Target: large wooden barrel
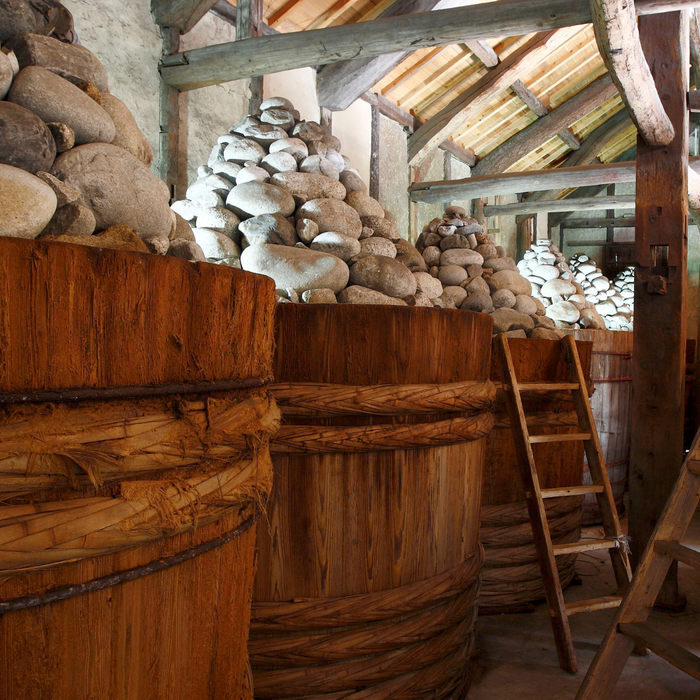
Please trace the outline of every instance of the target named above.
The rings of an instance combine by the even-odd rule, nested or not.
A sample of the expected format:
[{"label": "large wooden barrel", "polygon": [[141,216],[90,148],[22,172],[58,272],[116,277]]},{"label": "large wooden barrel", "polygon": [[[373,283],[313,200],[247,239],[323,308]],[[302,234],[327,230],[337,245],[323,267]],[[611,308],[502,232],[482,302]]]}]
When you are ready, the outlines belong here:
[{"label": "large wooden barrel", "polygon": [[[524,607],[544,598],[544,589],[536,554],[521,475],[503,391],[498,388],[496,424],[488,438],[484,477],[481,538],[486,553],[479,604],[484,613]],[[524,382],[554,382],[567,380],[566,365],[559,342],[551,340],[527,339],[510,339],[510,346],[518,379]],[[581,484],[583,463],[583,444],[578,442],[534,444],[533,449],[542,488],[552,488]],[[580,432],[570,393],[528,392],[523,398],[528,424],[533,434]],[[581,524],[581,497],[549,498],[545,502],[553,543],[567,543],[579,540]],[[575,575],[576,554],[557,558],[562,584],[567,586]],[[591,344],[580,341],[577,345],[584,371],[588,372],[591,359]],[[491,372],[493,382],[500,382],[500,371],[494,355]]]},{"label": "large wooden barrel", "polygon": [[268,438],[278,427],[279,413],[265,386],[272,374],[274,286],[270,280],[233,269],[171,258],[57,243],[4,238],[0,240],[0,612],[0,697],[15,700],[180,700],[252,697],[246,690],[249,613],[254,570],[255,523],[272,485]]},{"label": "large wooden barrel", "polygon": [[[624,494],[627,487],[630,451],[631,412],[632,392],[631,363],[633,344],[633,333],[627,332],[600,330],[579,330],[574,332],[576,339],[592,341],[593,345],[591,376],[595,390],[590,401],[618,513],[624,514]],[[583,500],[583,525],[601,523],[596,497],[590,495]],[[592,483],[587,463],[584,457],[584,484]]]},{"label": "large wooden barrel", "polygon": [[268,527],[260,529],[249,648],[257,698],[457,698],[467,685],[466,670],[473,641],[482,554],[478,538],[485,437],[493,424],[492,403],[496,391],[489,381],[491,320],[487,315],[451,310],[387,306],[331,305],[282,305],[276,316],[275,392],[284,420],[272,448],[276,482],[268,508]]}]

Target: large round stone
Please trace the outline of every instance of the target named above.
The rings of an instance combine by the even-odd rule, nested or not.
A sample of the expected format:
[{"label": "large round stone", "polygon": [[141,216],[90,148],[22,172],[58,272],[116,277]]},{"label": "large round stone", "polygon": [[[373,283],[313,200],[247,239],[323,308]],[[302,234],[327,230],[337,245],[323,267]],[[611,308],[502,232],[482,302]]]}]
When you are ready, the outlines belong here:
[{"label": "large round stone", "polygon": [[426,272],[414,272],[413,274],[417,284],[417,289],[424,292],[430,300],[440,297],[443,292],[443,286],[440,280],[435,278]]},{"label": "large round stone", "polygon": [[232,161],[241,165],[249,161],[256,163],[260,162],[266,154],[265,149],[254,140],[247,138],[240,138],[232,136],[230,141],[226,147],[223,154],[226,161]]},{"label": "large round stone", "polygon": [[52,72],[38,66],[28,66],[20,71],[14,80],[8,94],[8,100],[28,109],[38,116],[45,122],[60,122],[70,127],[74,132],[76,145],[96,142],[111,143],[116,134],[114,123],[108,113],[94,100],[73,84]]},{"label": "large round stone", "polygon": [[0,50],[0,100],[4,100],[8,92],[12,82],[14,73],[12,64],[5,54]]},{"label": "large round stone", "polygon": [[338,298],[339,303],[361,304],[384,305],[399,305],[403,306],[407,305],[405,301],[359,285],[351,285],[339,293]]},{"label": "large round stone", "polygon": [[260,166],[266,170],[271,175],[272,175],[282,172],[295,172],[297,169],[297,163],[294,157],[290,154],[281,150],[280,152],[271,153],[265,156],[260,163]]},{"label": "large round stone", "polygon": [[148,166],[152,164],[154,156],[153,150],[148,140],[138,126],[130,110],[121,100],[111,94],[105,93],[102,97],[102,107],[108,113],[115,125],[115,136],[112,143],[126,150]]},{"label": "large round stone", "polygon": [[257,182],[250,182],[235,186],[229,193],[225,205],[242,218],[248,218],[265,214],[280,214],[286,217],[294,213],[295,205],[293,197],[285,190],[272,184]]},{"label": "large round stone", "polygon": [[36,29],[37,23],[33,12],[29,3],[25,0],[3,0],[0,4],[0,43],[4,43],[12,37],[32,32]]},{"label": "large round stone", "polygon": [[531,292],[531,285],[529,281],[523,277],[517,272],[510,270],[502,270],[493,274],[490,279],[491,283],[496,290],[503,289],[508,289],[516,296],[522,294],[529,295]]},{"label": "large round stone", "polygon": [[468,273],[463,267],[456,265],[450,265],[440,268],[438,275],[438,279],[446,286],[458,286],[468,278]]},{"label": "large round stone", "polygon": [[142,162],[126,151],[114,145],[103,143],[95,143],[76,147],[58,156],[50,172],[80,192],[80,203],[91,208],[95,214],[98,231],[117,224],[125,224],[144,238],[168,236],[172,226],[172,221],[169,205],[169,193],[167,185],[152,174]]},{"label": "large round stone", "polygon": [[574,323],[580,319],[580,311],[571,303],[567,301],[560,301],[551,304],[546,309],[546,315],[555,321],[562,321],[568,323]]},{"label": "large round stone", "polygon": [[319,232],[334,231],[359,239],[362,231],[362,223],[356,211],[339,199],[325,198],[316,198],[304,203],[296,212],[297,219],[302,218],[316,222],[319,228]]},{"label": "large round stone", "polygon": [[507,308],[503,307],[495,310],[491,314],[494,323],[493,332],[495,334],[512,330],[522,330],[526,331],[534,329],[534,322],[532,318],[511,308]]},{"label": "large round stone", "polygon": [[32,112],[18,105],[5,101],[0,101],[0,162],[34,173],[38,171],[49,171],[56,157],[56,147],[54,139],[47,125],[37,116]]},{"label": "large round stone", "polygon": [[345,186],[347,193],[358,191],[366,193],[368,188],[357,171],[351,168],[345,168],[340,174],[340,182]]},{"label": "large round stone", "polygon": [[362,251],[372,255],[383,255],[392,258],[396,258],[397,254],[397,249],[393,242],[387,239],[380,237],[371,237],[361,241],[361,249]]},{"label": "large round stone", "polygon": [[298,172],[282,172],[271,176],[271,183],[285,189],[291,193],[298,205],[302,205],[311,200],[321,198],[330,198],[344,200],[346,192],[344,186],[337,180],[321,174]]},{"label": "large round stone", "polygon": [[347,262],[361,252],[361,245],[359,241],[354,238],[341,233],[333,232],[324,232],[315,237],[310,246],[312,250],[328,253],[334,255]]},{"label": "large round stone", "polygon": [[57,198],[52,188],[40,179],[24,170],[8,165],[0,164],[0,236],[11,236],[25,238],[35,238],[46,227],[56,210]]},{"label": "large round stone", "polygon": [[555,279],[551,279],[541,286],[540,294],[545,297],[550,298],[557,296],[568,296],[576,293],[576,289],[574,285],[562,279],[557,278]]},{"label": "large round stone", "polygon": [[245,220],[239,224],[239,229],[248,245],[268,243],[281,245],[294,246],[298,240],[295,228],[282,214],[264,214]]},{"label": "large round stone", "polygon": [[206,258],[218,260],[237,257],[241,254],[238,246],[228,237],[224,234],[210,229],[202,228],[194,228],[193,233],[196,241],[204,253]]},{"label": "large round stone", "polygon": [[269,153],[284,152],[293,156],[297,162],[301,162],[309,155],[307,146],[301,139],[295,138],[282,138],[270,144],[269,149]]},{"label": "large round stone", "polygon": [[396,260],[400,262],[413,272],[424,271],[428,270],[427,264],[419,251],[409,242],[404,239],[400,238],[397,240],[392,241],[397,251]]},{"label": "large round stone", "polygon": [[298,294],[308,289],[329,288],[336,294],[347,286],[349,274],[349,269],[345,262],[332,255],[308,249],[276,245],[262,244],[247,247],[241,255],[241,265],[244,270],[265,275],[274,279],[277,289],[294,289]]},{"label": "large round stone", "polygon": [[375,290],[392,297],[403,298],[416,293],[417,285],[415,277],[407,267],[398,261],[384,256],[367,256],[357,261],[350,270],[350,280],[351,284],[363,286]]},{"label": "large round stone", "polygon": [[356,210],[360,217],[367,216],[376,216],[384,219],[384,210],[380,203],[375,199],[371,197],[364,191],[358,189],[347,193],[345,200],[352,208]]},{"label": "large round stone", "polygon": [[440,258],[440,266],[444,267],[450,265],[457,265],[465,268],[471,264],[482,265],[484,261],[483,256],[474,250],[468,249],[462,249],[456,248],[444,251]]}]

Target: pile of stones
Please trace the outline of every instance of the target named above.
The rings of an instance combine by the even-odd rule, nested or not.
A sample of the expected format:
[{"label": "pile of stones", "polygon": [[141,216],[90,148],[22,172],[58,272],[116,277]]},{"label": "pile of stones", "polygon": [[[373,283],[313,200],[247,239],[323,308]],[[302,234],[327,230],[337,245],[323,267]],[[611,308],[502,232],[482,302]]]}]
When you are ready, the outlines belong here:
[{"label": "pile of stones", "polygon": [[425,226],[416,244],[416,248],[422,255],[431,275],[444,286],[441,298],[451,301],[458,308],[490,314],[494,321],[494,333],[507,332],[512,336],[558,338],[556,322],[546,316],[545,306],[533,295],[531,282],[520,273],[514,260],[506,255],[505,249],[497,245],[494,237],[484,233],[483,227],[474,219],[468,216],[463,208],[449,205],[441,218],[434,219]]},{"label": "pile of stones", "polygon": [[126,105],[110,92],[107,72],[93,53],[76,43],[72,14],[56,0],[6,0],[0,3],[0,211],[0,235],[27,238],[47,237],[60,241],[149,252],[180,254],[190,258],[204,259],[188,226],[169,209],[168,186],[150,173],[153,151]]},{"label": "pile of stones", "polygon": [[341,154],[341,142],[316,122],[302,120],[291,102],[279,96],[264,100],[258,113],[247,115],[218,138],[206,165],[199,166],[197,179],[187,188],[186,199],[173,203],[172,209],[192,225],[193,234],[208,260],[273,277],[280,301],[307,303],[365,303],[430,306],[443,304],[441,283],[430,275],[421,254],[400,235],[395,218],[370,196],[360,174],[350,167],[349,159]]},{"label": "pile of stones", "polygon": [[631,278],[623,296],[621,291],[624,285],[628,283],[628,270],[621,273],[626,276],[617,285],[610,281],[587,255],[579,253],[573,256],[569,262],[574,278],[581,286],[584,292],[586,301],[594,305],[595,310],[604,318],[605,326],[608,330],[622,330],[629,331],[633,330],[633,310],[628,302],[633,300],[633,268]]},{"label": "pile of stones", "polygon": [[634,266],[628,266],[615,277],[613,281],[614,288],[619,292],[620,296],[624,301],[626,306],[630,309],[631,313],[629,323],[630,327],[629,330],[633,330],[634,296],[634,290],[635,270]]}]

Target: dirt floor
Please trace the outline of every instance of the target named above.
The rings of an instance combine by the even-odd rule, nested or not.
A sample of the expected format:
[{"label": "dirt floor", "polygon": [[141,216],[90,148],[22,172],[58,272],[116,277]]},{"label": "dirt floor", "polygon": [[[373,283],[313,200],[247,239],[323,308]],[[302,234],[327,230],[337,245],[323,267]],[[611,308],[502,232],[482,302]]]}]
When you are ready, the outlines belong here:
[{"label": "dirt floor", "polygon": [[[479,617],[477,646],[472,659],[472,683],[468,700],[574,700],[579,687],[614,614],[611,609],[571,617],[571,627],[579,664],[579,672],[572,676],[559,668],[550,625],[544,604],[538,604],[534,612]],[[700,682],[684,674],[651,653],[647,657],[631,656],[610,700],[700,700]],[[648,622],[653,629],[700,655],[700,571],[679,564],[679,585],[689,601],[683,613],[653,612]],[[583,585],[569,587],[565,592],[565,600],[572,601],[609,595],[614,589],[614,579],[608,555],[603,552],[595,552],[590,555],[579,555],[577,569]],[[696,515],[683,543],[700,551],[700,513]],[[583,536],[595,536],[593,529]]]}]

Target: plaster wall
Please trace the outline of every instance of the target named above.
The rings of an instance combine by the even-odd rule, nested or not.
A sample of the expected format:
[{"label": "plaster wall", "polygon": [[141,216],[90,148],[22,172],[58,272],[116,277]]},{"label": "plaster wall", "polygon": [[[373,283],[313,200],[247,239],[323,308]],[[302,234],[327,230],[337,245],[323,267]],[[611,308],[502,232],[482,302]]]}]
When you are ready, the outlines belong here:
[{"label": "plaster wall", "polygon": [[304,120],[320,122],[320,111],[316,94],[316,71],[312,68],[302,68],[264,76],[263,89],[263,95],[265,99],[275,96],[283,97],[291,101]]},{"label": "plaster wall", "polygon": [[379,154],[379,188],[378,199],[382,206],[396,217],[399,231],[403,238],[409,239],[409,202],[407,189],[409,185],[409,169],[407,159],[407,132],[393,120],[380,115]]},{"label": "plaster wall", "polygon": [[371,146],[371,104],[359,99],[350,105],[349,109],[332,113],[332,132],[342,143],[342,153],[350,159],[353,168],[357,170],[365,183],[369,185]]}]

